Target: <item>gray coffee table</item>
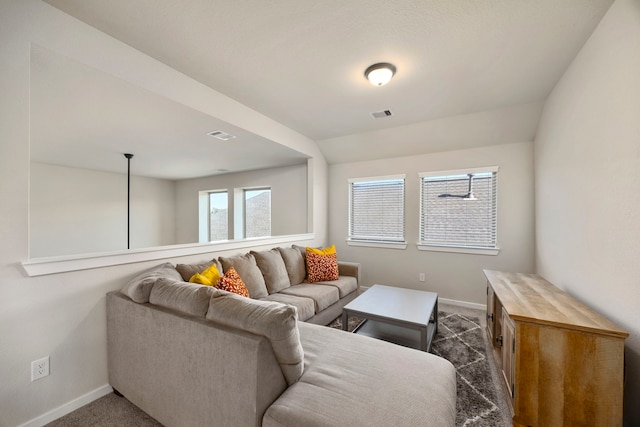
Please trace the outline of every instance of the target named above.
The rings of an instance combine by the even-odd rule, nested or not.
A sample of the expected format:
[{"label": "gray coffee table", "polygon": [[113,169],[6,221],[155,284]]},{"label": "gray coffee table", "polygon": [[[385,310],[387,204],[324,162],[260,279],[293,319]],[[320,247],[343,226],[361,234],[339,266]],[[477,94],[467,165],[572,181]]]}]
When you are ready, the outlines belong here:
[{"label": "gray coffee table", "polygon": [[377,338],[429,352],[433,337],[437,331],[438,323],[438,293],[422,291],[375,284],[344,307],[342,317],[342,330],[347,330],[349,316],[355,316],[367,319],[352,332]]}]

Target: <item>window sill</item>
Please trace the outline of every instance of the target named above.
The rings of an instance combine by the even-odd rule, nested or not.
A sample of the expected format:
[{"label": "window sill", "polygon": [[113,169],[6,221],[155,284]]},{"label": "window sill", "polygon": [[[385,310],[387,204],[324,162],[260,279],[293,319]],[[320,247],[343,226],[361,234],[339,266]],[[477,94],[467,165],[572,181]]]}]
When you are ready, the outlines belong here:
[{"label": "window sill", "polygon": [[452,253],[474,254],[477,255],[487,255],[494,256],[499,254],[500,248],[484,248],[464,247],[442,246],[429,245],[421,244],[417,244],[418,250],[425,251],[445,252]]},{"label": "window sill", "polygon": [[347,240],[346,243],[350,246],[371,247],[391,249],[396,249],[403,250],[407,248],[407,244],[405,242],[401,243],[396,242],[392,243],[390,242],[368,241],[359,241]]}]

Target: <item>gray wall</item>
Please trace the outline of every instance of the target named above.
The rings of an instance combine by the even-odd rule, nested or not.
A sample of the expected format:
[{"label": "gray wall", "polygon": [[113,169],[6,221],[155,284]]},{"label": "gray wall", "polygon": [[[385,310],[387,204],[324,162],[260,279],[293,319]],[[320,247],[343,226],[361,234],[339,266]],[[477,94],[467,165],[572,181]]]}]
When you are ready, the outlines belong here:
[{"label": "gray wall", "polygon": [[[30,258],[122,250],[127,248],[127,175],[50,165],[32,162],[30,166]],[[272,193],[272,235],[277,236],[307,233],[307,164],[235,173],[188,180],[174,181],[131,176],[131,203],[130,234],[131,249],[198,242],[198,191],[227,189],[229,193],[229,202],[233,206],[234,188],[270,186]]]},{"label": "gray wall", "polygon": [[640,426],[640,264],[638,257],[640,253],[640,79],[640,3],[636,0],[618,0],[613,5],[547,100],[535,143],[537,269],[541,275],[621,326],[631,334],[626,343],[625,425]]},{"label": "gray wall", "polygon": [[[118,250],[127,249],[127,175],[50,165],[31,162],[30,167],[30,254],[31,258]],[[175,185],[173,181],[131,176],[130,248],[143,248],[175,244]]]},{"label": "gray wall", "polygon": [[[441,298],[480,304],[486,304],[485,290],[486,281],[482,272],[484,268],[512,271],[532,272],[534,268],[533,165],[532,141],[479,148],[373,161],[331,165],[329,172],[329,227],[330,243],[335,243],[339,259],[361,262],[363,266],[363,285],[368,286],[376,283],[438,292]],[[501,250],[497,256],[421,251],[417,249],[419,225],[419,172],[426,172],[480,167],[499,166],[498,179],[498,244]],[[348,246],[346,242],[348,230],[348,178],[371,177],[406,173],[405,198],[406,238],[409,246],[404,250]],[[418,282],[420,272],[425,273],[426,282]]]}]

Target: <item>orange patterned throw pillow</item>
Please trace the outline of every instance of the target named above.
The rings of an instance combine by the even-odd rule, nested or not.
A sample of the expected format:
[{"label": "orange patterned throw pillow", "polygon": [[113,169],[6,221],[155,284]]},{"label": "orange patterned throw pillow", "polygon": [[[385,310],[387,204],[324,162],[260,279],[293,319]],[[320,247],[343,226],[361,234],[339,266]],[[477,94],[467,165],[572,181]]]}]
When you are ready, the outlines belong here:
[{"label": "orange patterned throw pillow", "polygon": [[306,252],[307,279],[309,283],[324,281],[339,280],[337,256],[334,244],[333,246],[323,249],[318,249],[307,247]]},{"label": "orange patterned throw pillow", "polygon": [[219,289],[235,293],[242,296],[249,297],[249,293],[247,288],[240,276],[236,271],[234,267],[230,267],[227,271],[219,281],[216,287]]}]

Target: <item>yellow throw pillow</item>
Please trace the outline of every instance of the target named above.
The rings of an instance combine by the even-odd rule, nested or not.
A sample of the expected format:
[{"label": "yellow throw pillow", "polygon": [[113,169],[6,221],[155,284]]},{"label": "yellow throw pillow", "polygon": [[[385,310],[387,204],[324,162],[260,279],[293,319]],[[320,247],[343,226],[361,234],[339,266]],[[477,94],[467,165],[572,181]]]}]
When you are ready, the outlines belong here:
[{"label": "yellow throw pillow", "polygon": [[330,247],[322,249],[318,249],[307,247],[306,250],[306,256],[307,278],[308,282],[311,283],[322,281],[331,281],[338,280],[339,278],[338,266],[335,245],[330,246]]},{"label": "yellow throw pillow", "polygon": [[201,273],[195,273],[189,280],[190,283],[194,283],[209,286],[216,286],[216,285],[220,279],[220,273],[214,263],[209,267]]},{"label": "yellow throw pillow", "polygon": [[335,244],[331,246],[323,249],[322,249],[307,247],[306,246],[306,251],[307,253],[311,252],[316,254],[319,255],[323,255],[336,254]]}]

